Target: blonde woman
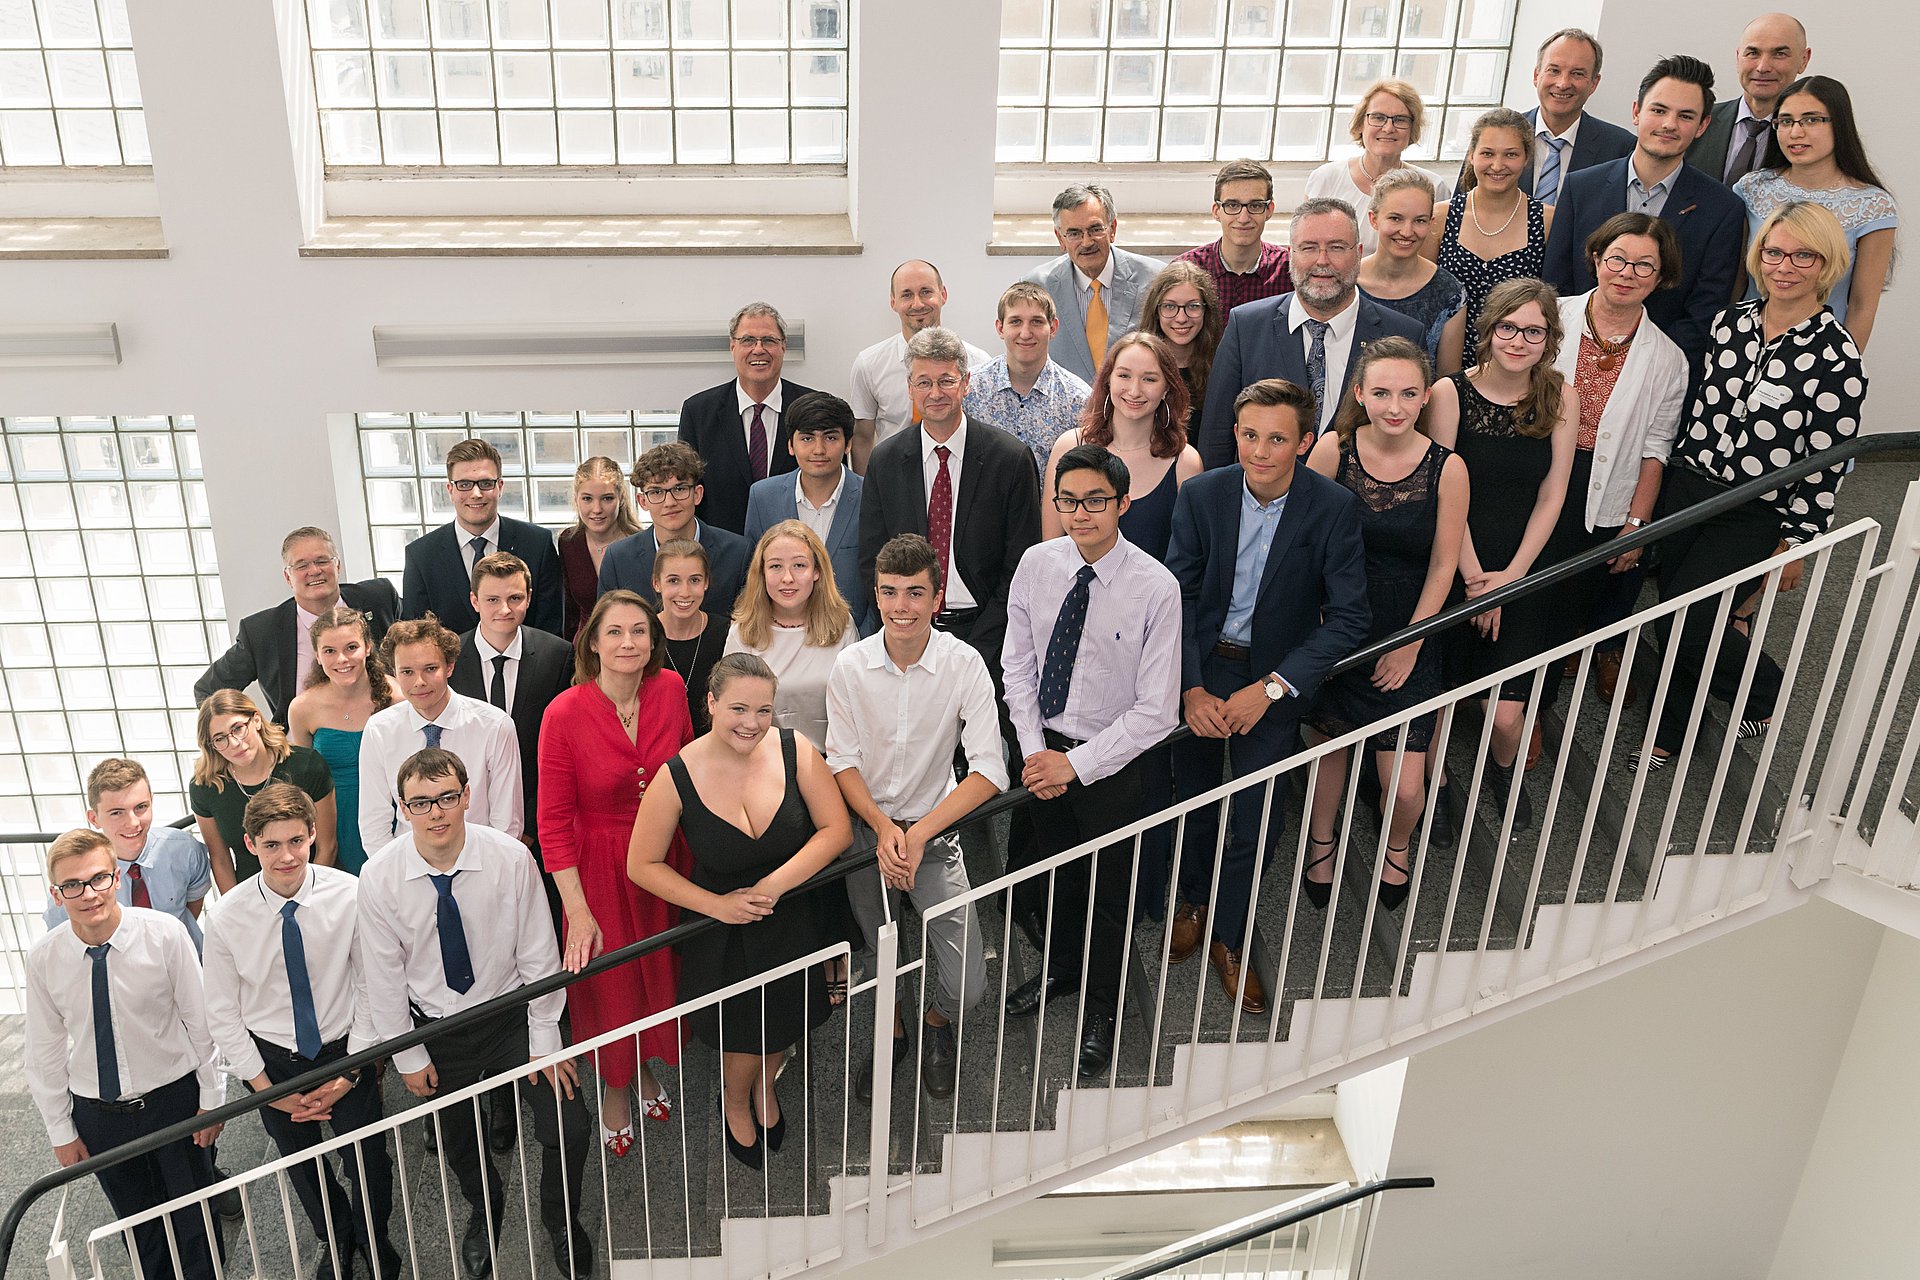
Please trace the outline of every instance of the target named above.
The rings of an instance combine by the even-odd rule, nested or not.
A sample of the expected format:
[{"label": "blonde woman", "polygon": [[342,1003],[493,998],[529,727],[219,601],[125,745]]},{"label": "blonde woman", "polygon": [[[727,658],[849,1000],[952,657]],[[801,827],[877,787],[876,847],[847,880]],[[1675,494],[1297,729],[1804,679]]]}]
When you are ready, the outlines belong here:
[{"label": "blonde woman", "polygon": [[[1357,212],[1366,210],[1375,191],[1374,183],[1389,172],[1404,167],[1404,153],[1420,140],[1426,123],[1423,100],[1413,86],[1402,80],[1390,78],[1375,81],[1356,101],[1350,121],[1349,136],[1361,148],[1357,156],[1325,162],[1308,176],[1304,189],[1307,199],[1328,198],[1343,200]],[[1451,178],[1427,172],[1436,190],[1436,201],[1446,201],[1454,192]],[[1363,219],[1360,229],[1361,244],[1367,254],[1378,249],[1378,232]]]},{"label": "blonde woman", "polygon": [[[373,642],[370,622],[361,611],[340,605],[319,615],[309,630],[315,659],[288,711],[288,741],[299,747],[313,747],[326,762],[334,782],[334,806],[357,814],[359,745],[369,716],[390,705],[399,697],[377,646]],[[367,857],[356,822],[338,831],[338,867],[357,875]]]},{"label": "blonde woman", "polygon": [[564,639],[573,640],[584,617],[591,612],[598,594],[598,579],[605,547],[640,531],[623,468],[611,458],[595,455],[576,468],[572,490],[577,522],[559,534],[558,545],[564,584]]},{"label": "blonde woman", "polygon": [[312,748],[290,744],[285,730],[265,718],[249,697],[235,690],[218,690],[201,704],[196,721],[196,736],[200,752],[189,788],[189,804],[210,857],[214,879],[223,895],[260,870],[258,860],[246,849],[242,819],[247,801],[270,781],[286,781],[298,787],[312,799],[316,809],[314,862],[331,866],[336,862],[336,809],[331,774],[325,760]]}]

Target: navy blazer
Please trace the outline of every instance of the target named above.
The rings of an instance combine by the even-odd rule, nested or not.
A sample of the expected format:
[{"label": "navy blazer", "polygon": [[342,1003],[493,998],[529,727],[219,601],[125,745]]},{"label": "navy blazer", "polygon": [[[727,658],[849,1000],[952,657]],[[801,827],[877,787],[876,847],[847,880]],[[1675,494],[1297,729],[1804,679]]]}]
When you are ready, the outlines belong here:
[{"label": "navy blazer", "polygon": [[[746,438],[738,408],[737,379],[695,394],[681,405],[677,439],[693,447],[705,463],[702,498],[696,513],[699,520],[738,534],[744,531],[752,479],[749,466]],[[781,410],[768,444],[768,477],[794,470],[797,464],[788,449],[787,413],[794,400],[814,390],[784,379],[780,380]]]},{"label": "navy blazer", "polygon": [[[1661,216],[1674,230],[1680,243],[1682,276],[1676,289],[1654,291],[1645,304],[1649,317],[1683,350],[1694,373],[1707,347],[1713,318],[1730,304],[1746,243],[1747,223],[1744,202],[1710,175],[1686,163],[1676,173]],[[1595,289],[1597,281],[1585,251],[1586,240],[1607,219],[1627,209],[1630,156],[1568,176],[1557,202],[1545,256],[1544,277],[1565,298]]]},{"label": "navy blazer", "polygon": [[[479,618],[471,603],[472,581],[461,553],[462,536],[456,534],[457,524],[451,521],[410,542],[406,547],[402,595],[402,618],[416,619],[431,611],[443,625],[457,633],[472,630]],[[563,576],[553,534],[543,527],[503,515],[499,517],[501,545],[489,549],[517,554],[530,568],[532,598],[525,624],[557,635],[563,628]]]},{"label": "navy blazer", "polygon": [[[847,469],[826,542],[836,586],[846,600],[862,635],[870,635],[877,627],[874,598],[865,594],[860,565],[860,512],[864,478]],[[796,475],[789,473],[764,479],[753,484],[748,497],[745,532],[748,542],[756,547],[769,528],[783,521],[797,518]]]},{"label": "navy blazer", "polygon": [[[709,583],[702,609],[709,615],[730,617],[744,584],[753,545],[740,535],[699,520],[696,526],[696,539],[709,556]],[[597,586],[600,594],[616,589],[629,589],[656,606],[659,602],[652,580],[656,549],[654,531],[650,527],[606,547]]]},{"label": "navy blazer", "polygon": [[[303,685],[305,673],[298,671],[297,605],[290,596],[277,605],[241,619],[230,649],[213,662],[195,682],[194,695],[198,703],[222,687],[242,691],[257,679],[268,703],[268,718],[285,726],[288,707]],[[389,581],[382,578],[339,585],[341,603],[363,613],[369,620],[373,644],[377,647],[400,612],[400,598]]]},{"label": "navy blazer", "polygon": [[[1333,664],[1365,644],[1371,625],[1359,499],[1344,487],[1306,467],[1297,462],[1284,510],[1275,531],[1253,615],[1249,663],[1255,674],[1276,673],[1298,693],[1281,704],[1290,715],[1300,715]],[[1178,489],[1167,566],[1180,582],[1183,601],[1182,689],[1203,687],[1202,661],[1220,637],[1231,603],[1244,489],[1244,470],[1238,464],[1202,473]]]},{"label": "navy blazer", "polygon": [[[1233,402],[1242,389],[1256,381],[1278,377],[1308,388],[1304,324],[1298,332],[1289,332],[1286,319],[1294,296],[1289,293],[1236,306],[1231,312],[1208,378],[1208,389],[1196,445],[1207,468],[1233,465],[1237,456],[1233,436]],[[1362,345],[1390,335],[1402,336],[1421,346],[1425,335],[1420,324],[1404,315],[1357,293],[1358,316],[1347,371],[1350,384],[1359,364],[1353,357]]]},{"label": "navy blazer", "polygon": [[[1571,153],[1565,160],[1562,182],[1570,174],[1629,155],[1638,143],[1633,132],[1589,114],[1583,112]],[[1534,191],[1534,166],[1530,164],[1521,174],[1519,187],[1530,196]],[[1537,125],[1539,107],[1527,109],[1524,114],[1530,123]],[[1464,180],[1471,163],[1463,160],[1459,179]],[[1536,151],[1545,145],[1536,134],[1534,143]]]}]

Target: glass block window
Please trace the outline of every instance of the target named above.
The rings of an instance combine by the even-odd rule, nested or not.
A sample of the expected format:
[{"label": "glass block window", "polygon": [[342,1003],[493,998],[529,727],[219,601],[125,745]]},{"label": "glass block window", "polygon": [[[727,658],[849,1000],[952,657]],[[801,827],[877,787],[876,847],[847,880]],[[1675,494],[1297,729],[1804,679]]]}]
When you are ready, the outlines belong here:
[{"label": "glass block window", "polygon": [[[401,585],[406,543],[453,518],[452,505],[446,491],[446,452],[463,438],[478,437],[493,445],[503,457],[503,488],[499,512],[559,531],[575,523],[571,486],[577,465],[594,455],[613,458],[626,470],[645,449],[677,438],[678,411],[619,413],[367,413],[356,415],[356,430],[375,571]],[[636,509],[636,517],[646,526],[646,512]]]},{"label": "glass block window", "polygon": [[181,417],[0,418],[0,703],[0,831],[63,831],[84,821],[84,776],[105,755],[126,755],[142,761],[151,776],[159,821],[170,821],[186,812],[185,789],[195,757],[193,681],[229,642],[193,419]]},{"label": "glass block window", "polygon": [[145,166],[151,161],[124,0],[0,0],[0,167],[103,166]]},{"label": "glass block window", "polygon": [[336,166],[486,166],[844,164],[847,156],[848,46],[846,0],[305,0],[325,161]]},{"label": "glass block window", "polygon": [[1516,0],[1164,0],[1003,0],[996,156],[1000,163],[1085,163],[1208,162],[1244,157],[1275,161],[1323,161],[1348,144],[1345,120],[1363,88],[1378,78],[1393,75],[1413,83],[1428,107],[1428,129],[1409,159],[1462,155],[1473,119],[1502,98],[1510,51]]}]

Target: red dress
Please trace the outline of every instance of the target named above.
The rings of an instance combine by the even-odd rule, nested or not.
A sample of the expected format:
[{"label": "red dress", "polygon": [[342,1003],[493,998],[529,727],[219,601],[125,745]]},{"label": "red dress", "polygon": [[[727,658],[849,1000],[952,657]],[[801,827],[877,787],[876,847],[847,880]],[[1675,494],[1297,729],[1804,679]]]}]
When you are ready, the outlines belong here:
[{"label": "red dress", "polygon": [[[610,951],[662,931],[676,922],[673,906],[635,886],[627,876],[627,852],[642,792],[693,735],[681,678],[666,669],[644,681],[639,693],[636,741],[629,741],[613,704],[594,682],[575,686],[557,696],[545,712],[539,743],[540,776],[538,822],[542,858],[549,872],[577,869],[584,895]],[[668,948],[567,988],[574,1038],[584,1041],[673,1006],[678,998],[678,961]],[[599,1072],[605,1085],[619,1090],[631,1083],[636,1069],[635,1038],[629,1037],[599,1049]],[[671,1022],[640,1034],[640,1057],[677,1064],[681,1038]],[[691,865],[684,843],[677,835],[667,862],[685,875]]]}]

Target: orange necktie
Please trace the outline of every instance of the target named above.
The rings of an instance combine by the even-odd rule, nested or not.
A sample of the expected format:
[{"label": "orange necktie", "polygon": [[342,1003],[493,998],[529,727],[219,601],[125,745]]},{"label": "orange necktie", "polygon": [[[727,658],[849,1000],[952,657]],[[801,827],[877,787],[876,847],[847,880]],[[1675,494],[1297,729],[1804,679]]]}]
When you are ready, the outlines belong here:
[{"label": "orange necktie", "polygon": [[1101,286],[1097,280],[1090,284],[1092,293],[1087,309],[1085,329],[1087,341],[1094,367],[1098,369],[1103,363],[1108,344],[1109,318],[1107,308],[1101,296]]}]

